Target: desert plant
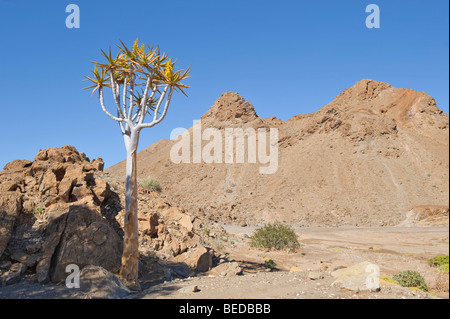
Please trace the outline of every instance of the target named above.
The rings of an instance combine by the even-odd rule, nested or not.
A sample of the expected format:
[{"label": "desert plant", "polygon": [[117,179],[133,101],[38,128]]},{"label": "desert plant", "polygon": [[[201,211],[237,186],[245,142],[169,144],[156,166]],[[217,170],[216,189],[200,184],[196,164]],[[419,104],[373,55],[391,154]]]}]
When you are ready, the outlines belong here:
[{"label": "desert plant", "polygon": [[202,232],[203,233],[208,236],[210,235],[211,231],[209,227],[207,226],[202,226],[200,229]]},{"label": "desert plant", "polygon": [[263,260],[264,262],[264,266],[272,270],[273,269],[278,265],[271,259],[264,258]]},{"label": "desert plant", "polygon": [[143,179],[139,181],[139,185],[145,189],[148,191],[146,192],[161,192],[162,188],[160,182],[156,179],[150,178],[146,178],[148,179]]},{"label": "desert plant", "polygon": [[449,273],[449,256],[438,255],[428,260],[428,264],[431,266],[435,266],[441,271],[445,273]]},{"label": "desert plant", "polygon": [[[101,51],[106,61],[102,63],[94,62],[93,76],[85,78],[93,83],[85,89],[93,89],[92,93],[98,90],[100,104],[103,111],[112,119],[118,122],[124,140],[126,151],[126,181],[124,227],[124,242],[120,274],[126,285],[133,289],[140,289],[138,279],[139,253],[139,241],[137,203],[137,152],[139,136],[142,129],[155,126],[165,118],[172,96],[173,91],[178,90],[185,95],[183,89],[188,87],[180,82],[188,77],[189,70],[176,70],[174,61],[165,54],[160,52],[159,48],[147,47],[136,39],[132,48],[127,47],[122,41],[117,54],[113,55],[110,47],[108,52]],[[108,110],[104,98],[104,92],[105,88],[110,88],[112,93],[113,111]]]},{"label": "desert plant", "polygon": [[251,246],[259,248],[264,248],[280,250],[285,249],[290,249],[294,250],[300,247],[297,236],[295,232],[291,227],[284,225],[280,223],[276,223],[272,224],[268,224],[261,228],[256,229],[254,233],[250,238],[251,242]]},{"label": "desert plant", "polygon": [[397,273],[392,278],[396,281],[403,287],[416,287],[422,290],[427,292],[428,288],[426,283],[423,277],[416,271],[408,270]]},{"label": "desert plant", "polygon": [[47,223],[48,221],[48,217],[45,213],[45,208],[43,207],[38,207],[40,208],[36,208],[33,212],[32,210],[34,216],[39,223]]}]

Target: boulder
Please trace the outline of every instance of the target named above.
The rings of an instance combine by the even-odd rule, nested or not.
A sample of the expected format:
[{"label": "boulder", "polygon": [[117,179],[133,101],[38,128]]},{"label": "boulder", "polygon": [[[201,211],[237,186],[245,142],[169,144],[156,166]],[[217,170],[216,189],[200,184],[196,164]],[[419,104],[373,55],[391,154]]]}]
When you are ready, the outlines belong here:
[{"label": "boulder", "polygon": [[104,162],[102,158],[98,157],[97,159],[93,159],[91,163],[92,166],[94,170],[99,171],[103,171],[104,166]]},{"label": "boulder", "polygon": [[193,229],[193,225],[191,219],[191,215],[187,213],[175,206],[172,206],[167,209],[162,211],[162,215],[168,220],[175,222],[181,226],[182,227],[186,229],[186,231],[191,232]]},{"label": "boulder", "polygon": [[185,252],[177,256],[172,259],[173,262],[183,262],[187,264],[190,268],[196,271],[203,272],[208,271],[212,266],[212,254],[211,250],[203,246],[199,246],[194,248],[189,249]]},{"label": "boulder", "polygon": [[228,263],[223,263],[212,269],[211,269],[210,273],[214,275],[225,276],[233,276],[242,274],[242,268],[240,267],[238,262],[226,262]]},{"label": "boulder", "polygon": [[20,170],[26,167],[31,165],[32,162],[27,160],[15,160],[13,161],[8,163],[4,166],[3,170],[7,171],[8,170]]},{"label": "boulder", "polygon": [[108,200],[111,194],[111,190],[109,185],[105,180],[97,178],[96,180],[95,178],[95,186],[91,189],[100,205],[101,204],[107,200]]},{"label": "boulder", "polygon": [[49,169],[45,172],[41,183],[39,186],[39,191],[40,191],[42,195],[47,195],[45,196],[52,195],[57,195],[58,193],[57,186],[58,188],[59,183],[56,176],[53,171]]},{"label": "boulder", "polygon": [[141,218],[139,218],[139,231],[141,232],[145,235],[152,237],[156,235],[158,231],[159,220],[159,216],[157,213],[153,213]]},{"label": "boulder", "polygon": [[352,266],[351,267],[339,269],[331,273],[331,274],[336,280],[331,284],[345,289],[355,291],[377,291],[380,289],[379,282],[379,270],[378,266],[367,261],[365,261]]},{"label": "boulder", "polygon": [[47,150],[40,150],[37,154],[34,159],[36,160],[34,161],[46,161],[48,158]]},{"label": "boulder", "polygon": [[36,265],[40,259],[41,261],[42,255],[40,254],[29,254],[22,250],[15,247],[14,248],[9,245],[9,249],[13,249],[10,256],[11,260],[13,260],[25,265],[26,266],[31,268],[32,267],[36,266]]},{"label": "boulder", "polygon": [[21,277],[21,273],[19,272],[7,272],[2,278],[3,286],[12,285],[17,283],[20,282]]},{"label": "boulder", "polygon": [[93,265],[89,265],[82,268],[80,272],[80,290],[85,293],[87,298],[96,299],[118,299],[123,298],[130,294],[130,290],[125,287],[121,282],[119,278],[107,270],[101,267]]},{"label": "boulder", "polygon": [[58,191],[59,195],[64,202],[69,202],[73,189],[77,184],[82,184],[85,179],[85,172],[83,172],[83,165],[72,165],[66,168],[65,174],[58,187]]},{"label": "boulder", "polygon": [[10,239],[13,229],[14,224],[18,215],[21,210],[22,206],[22,197],[20,193],[14,192],[2,192],[2,196],[0,196],[0,258],[3,253]]},{"label": "boulder", "polygon": [[65,227],[60,239],[58,247],[53,258],[53,268],[51,274],[51,280],[54,282],[59,282],[65,279],[67,275],[65,271],[67,265],[72,264],[76,264],[80,269],[85,266],[90,265],[95,265],[100,266],[111,272],[118,272],[120,268],[123,242],[115,231],[102,217],[100,213],[86,206],[72,205],[67,213]]},{"label": "boulder", "polygon": [[48,225],[44,234],[45,240],[42,247],[42,256],[36,267],[36,273],[38,282],[43,283],[47,283],[50,279],[50,269],[52,258],[59,243],[63,232],[66,226],[67,214],[65,210],[58,210],[51,213],[50,216],[50,221]]},{"label": "boulder", "polygon": [[87,185],[84,181],[83,182],[76,185],[73,188],[70,194],[70,201],[74,201],[74,202],[82,200],[83,198],[87,198],[92,199],[93,202],[94,200],[94,194],[92,190]]},{"label": "boulder", "polygon": [[44,234],[45,240],[40,250],[42,251],[41,258],[36,267],[37,278],[40,283],[44,283],[49,281],[58,282],[65,280],[67,274],[65,271],[67,265],[72,264],[76,264],[80,269],[87,265],[97,265],[115,273],[119,270],[121,262],[122,246],[122,242],[120,238],[113,228],[108,223],[94,208],[86,205],[67,205],[55,205],[55,210],[49,213],[49,223]]}]

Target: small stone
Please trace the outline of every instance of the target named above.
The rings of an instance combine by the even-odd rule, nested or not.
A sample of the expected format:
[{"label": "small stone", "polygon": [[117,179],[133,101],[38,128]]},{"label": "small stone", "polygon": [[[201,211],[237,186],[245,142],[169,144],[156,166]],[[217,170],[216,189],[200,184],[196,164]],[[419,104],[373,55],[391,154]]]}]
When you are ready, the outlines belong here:
[{"label": "small stone", "polygon": [[316,271],[312,271],[308,273],[308,278],[312,280],[316,280],[323,279],[323,277],[322,273]]},{"label": "small stone", "polygon": [[190,286],[184,287],[179,289],[178,292],[181,293],[194,293],[199,291],[198,286],[196,285],[192,285]]},{"label": "small stone", "polygon": [[16,284],[16,283],[20,282],[20,273],[16,272],[10,272],[8,273],[7,273],[3,280],[4,286]]},{"label": "small stone", "polygon": [[303,270],[295,266],[293,266],[290,270],[289,272],[300,272]]}]

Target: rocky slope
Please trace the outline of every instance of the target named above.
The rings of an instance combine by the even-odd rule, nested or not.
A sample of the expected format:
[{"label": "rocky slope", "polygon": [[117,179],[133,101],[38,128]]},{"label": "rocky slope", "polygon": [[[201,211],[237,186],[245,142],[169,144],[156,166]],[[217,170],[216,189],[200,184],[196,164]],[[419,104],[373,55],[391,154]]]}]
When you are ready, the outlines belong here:
[{"label": "rocky slope", "polygon": [[[67,276],[66,267],[71,264],[77,265],[81,271],[85,266],[102,267],[97,273],[110,272],[116,275],[120,268],[123,243],[124,185],[116,181],[103,172],[103,161],[100,157],[91,161],[72,146],[66,145],[60,148],[52,148],[40,151],[36,156],[34,161],[18,160],[8,163],[0,173],[0,286],[15,284],[25,277],[31,277],[34,283],[64,282]],[[140,272],[143,282],[166,278],[183,277],[207,270],[213,265],[213,251],[200,231],[202,223],[183,209],[156,194],[146,194],[144,190],[140,190],[139,203],[139,216],[141,267]]]},{"label": "rocky slope", "polygon": [[[196,216],[205,216],[213,220],[247,224],[279,221],[314,226],[373,226],[396,225],[405,219],[408,212],[415,207],[443,206],[448,216],[449,186],[449,116],[437,107],[434,99],[425,93],[412,90],[395,88],[386,83],[369,80],[362,80],[341,93],[331,102],[314,113],[295,116],[284,122],[274,117],[266,119],[259,117],[251,104],[236,93],[225,92],[201,118],[201,129],[218,128],[223,133],[226,128],[278,128],[278,170],[273,174],[260,174],[261,163],[200,163],[182,163],[176,164],[171,161],[170,152],[177,140],[161,140],[138,153],[138,174],[140,178],[153,177],[159,180],[168,199],[179,204]],[[125,166],[123,161],[107,169],[111,176],[123,179]],[[187,130],[192,137],[194,127]]]}]

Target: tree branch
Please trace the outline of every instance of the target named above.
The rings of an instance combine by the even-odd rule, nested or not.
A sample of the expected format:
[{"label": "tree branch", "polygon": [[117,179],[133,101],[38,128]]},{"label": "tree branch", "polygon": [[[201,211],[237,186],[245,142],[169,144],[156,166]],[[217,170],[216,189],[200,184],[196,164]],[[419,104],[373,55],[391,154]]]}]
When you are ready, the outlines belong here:
[{"label": "tree branch", "polygon": [[131,73],[130,76],[130,86],[129,103],[128,114],[127,116],[129,120],[131,120],[134,106],[133,103],[134,95],[133,97],[134,91],[135,81],[136,81],[135,77],[133,73]]},{"label": "tree branch", "polygon": [[150,90],[151,82],[151,78],[153,74],[154,73],[150,73],[147,78],[146,86],[144,92],[141,102],[141,106],[146,106],[147,99],[149,88]]},{"label": "tree branch", "polygon": [[[109,117],[116,121],[120,122],[124,122],[125,120],[125,118],[123,118],[123,114],[120,114],[120,117],[116,117],[109,113],[104,104],[103,90],[102,86],[100,89],[99,87],[99,97],[102,109]],[[120,111],[120,108],[119,109]]]},{"label": "tree branch", "polygon": [[123,100],[122,102],[123,114],[126,114],[126,108],[127,110],[126,103],[127,98],[128,78],[126,75],[124,79],[123,90]]},{"label": "tree branch", "polygon": [[110,79],[111,83],[111,87],[114,99],[116,105],[118,110],[118,115],[121,117],[119,118],[124,118],[124,115],[121,110],[120,105],[120,96],[118,91],[117,84],[114,78],[114,72],[115,71],[111,70],[111,74]]},{"label": "tree branch", "polygon": [[153,121],[156,121],[158,112],[163,100],[164,100],[166,94],[169,86],[168,84],[164,89],[163,93],[161,95],[157,105],[155,109],[154,118],[153,116]]},{"label": "tree branch", "polygon": [[[152,90],[152,94],[148,97],[146,102],[145,103],[143,109],[142,106],[139,110],[140,112],[138,120],[138,124],[144,123],[142,122],[144,121],[146,114],[147,116],[148,109],[148,105],[147,101],[150,99],[153,99],[154,96],[157,91],[157,87],[155,84],[155,88]],[[142,105],[142,100],[141,103]]]},{"label": "tree branch", "polygon": [[[156,118],[157,112],[159,108],[155,109],[155,115],[153,121],[149,123],[142,123],[137,125],[137,129],[140,130],[143,128],[152,127],[157,124],[161,122],[163,120],[167,113],[171,98],[173,92],[173,88],[174,87],[170,86],[170,90],[165,104],[164,107],[163,112],[159,119]],[[167,88],[167,86],[165,90],[166,92]]]},{"label": "tree branch", "polygon": [[[123,135],[124,134],[125,134],[126,131],[124,127],[123,122],[118,122],[120,129]],[[119,113],[118,111],[117,113]],[[118,115],[119,117],[119,114]]]}]

